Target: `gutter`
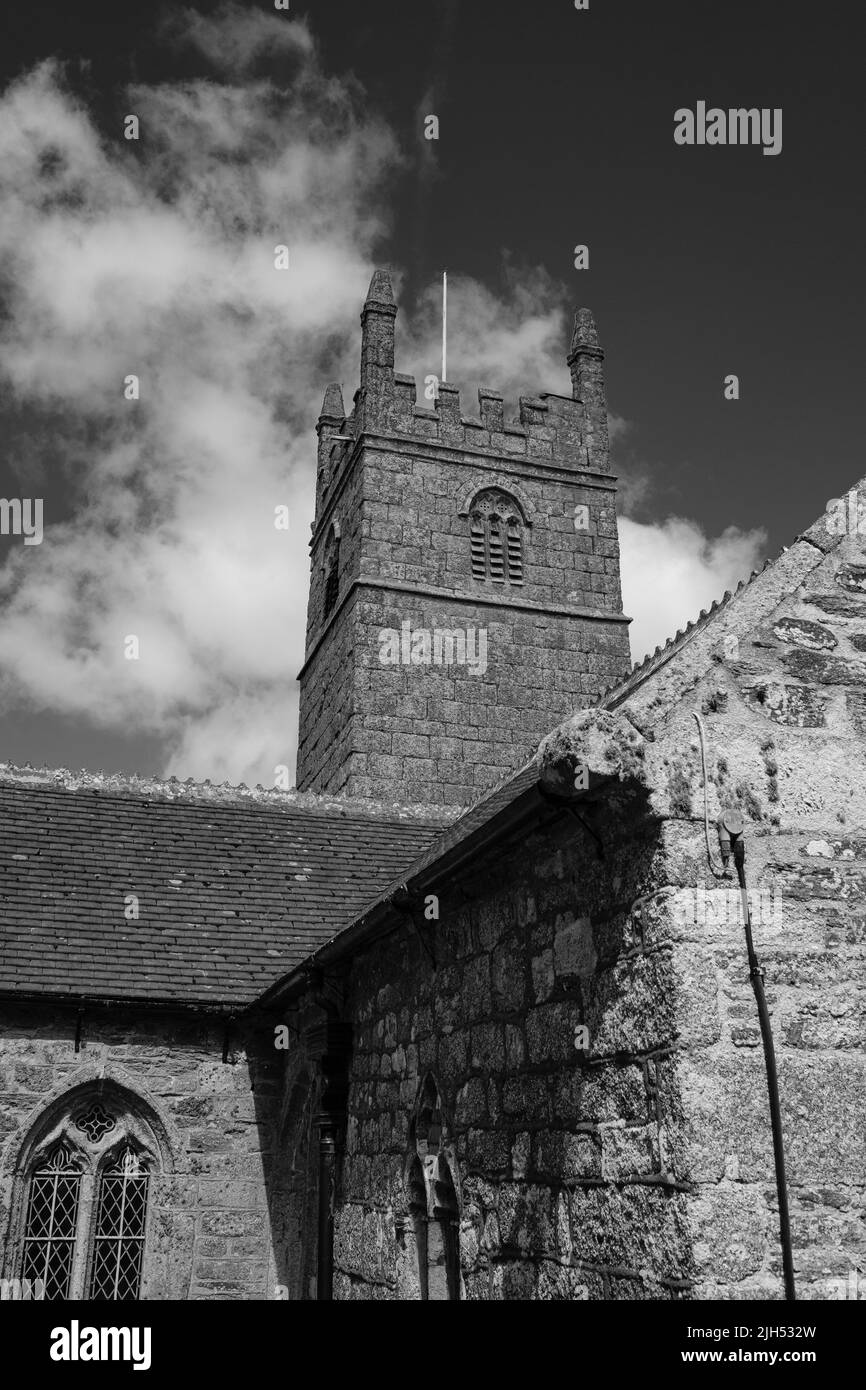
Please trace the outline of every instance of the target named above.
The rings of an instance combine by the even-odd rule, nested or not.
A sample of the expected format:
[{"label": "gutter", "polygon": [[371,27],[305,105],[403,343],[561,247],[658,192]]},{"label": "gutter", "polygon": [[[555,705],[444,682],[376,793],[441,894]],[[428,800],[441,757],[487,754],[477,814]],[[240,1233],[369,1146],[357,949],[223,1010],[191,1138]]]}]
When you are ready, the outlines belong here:
[{"label": "gutter", "polygon": [[236,1017],[247,1010],[250,1006],[239,1001],[232,1002],[204,1000],[198,1001],[158,998],[147,996],[108,997],[83,993],[65,993],[61,995],[45,991],[0,989],[0,1002],[11,1003],[36,1003],[52,1007],[120,1009],[134,1007],[162,1012],[181,1013],[208,1013],[220,1017]]}]

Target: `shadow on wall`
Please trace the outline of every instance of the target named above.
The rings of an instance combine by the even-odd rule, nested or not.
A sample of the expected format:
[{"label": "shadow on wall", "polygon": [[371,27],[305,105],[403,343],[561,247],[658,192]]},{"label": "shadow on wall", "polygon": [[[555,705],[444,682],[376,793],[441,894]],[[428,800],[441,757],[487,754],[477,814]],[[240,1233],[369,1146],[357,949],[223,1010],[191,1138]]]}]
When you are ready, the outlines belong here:
[{"label": "shadow on wall", "polygon": [[[256,1115],[262,1150],[271,1244],[268,1298],[298,1301],[316,1299],[317,1221],[317,1158],[313,1117],[317,1107],[317,1083],[304,1059],[289,1053],[286,1059],[286,1074],[276,1101],[270,1091],[255,1091]],[[256,1066],[250,1057],[251,1082],[255,1080]]]}]

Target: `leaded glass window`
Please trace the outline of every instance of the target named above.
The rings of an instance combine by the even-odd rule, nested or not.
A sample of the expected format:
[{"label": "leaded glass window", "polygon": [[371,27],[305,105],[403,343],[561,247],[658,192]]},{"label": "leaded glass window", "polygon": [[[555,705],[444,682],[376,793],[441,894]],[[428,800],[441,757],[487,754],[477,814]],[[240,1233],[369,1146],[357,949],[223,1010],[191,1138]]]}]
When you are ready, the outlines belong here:
[{"label": "leaded glass window", "polygon": [[100,1176],[89,1295],[90,1299],[128,1301],[137,1299],[139,1291],[145,1230],[148,1182],[148,1169],[145,1159],[127,1144],[103,1170]]},{"label": "leaded glass window", "polygon": [[149,1182],[155,1169],[153,1135],[129,1112],[99,1098],[73,1108],[48,1132],[42,1148],[24,1169],[26,1173],[19,1252],[15,1259],[21,1278],[37,1288],[45,1299],[132,1301],[140,1298],[144,1260]]},{"label": "leaded glass window", "polygon": [[21,1279],[34,1282],[43,1281],[46,1299],[63,1299],[68,1297],[75,1245],[82,1173],[80,1159],[66,1143],[59,1143],[38,1166],[32,1177],[29,1195]]}]

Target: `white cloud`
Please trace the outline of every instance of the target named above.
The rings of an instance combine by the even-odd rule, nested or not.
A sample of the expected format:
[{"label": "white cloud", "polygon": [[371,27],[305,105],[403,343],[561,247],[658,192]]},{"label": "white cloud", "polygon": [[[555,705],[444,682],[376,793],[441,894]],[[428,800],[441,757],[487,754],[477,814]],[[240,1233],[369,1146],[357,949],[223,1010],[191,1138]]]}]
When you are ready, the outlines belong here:
[{"label": "white cloud", "polygon": [[[325,75],[304,24],[230,4],[206,20],[188,10],[171,20],[174,39],[189,42],[218,68],[215,78],[132,89],[124,100],[141,121],[140,143],[102,136],[53,61],[44,63],[9,87],[0,99],[0,274],[6,310],[0,324],[0,388],[41,424],[11,466],[23,477],[38,464],[64,473],[66,520],[46,513],[43,545],[11,548],[0,578],[0,702],[163,738],[166,774],[271,783],[275,767],[294,758],[298,672],[303,656],[317,414],[327,380],[345,380],[349,405],[357,376],[359,307],[388,225],[388,181],[402,163],[395,137],[370,110],[356,81]],[[449,377],[468,388],[463,410],[473,411],[472,385],[502,390],[513,408],[520,393],[571,390],[565,357],[570,327],[558,285],[542,271],[507,266],[501,294],[461,275],[450,276]],[[749,567],[757,538],[730,532],[710,543],[689,522],[669,522],[658,528],[623,522],[624,586],[640,644],[658,641]],[[434,284],[414,315],[398,319],[398,368],[422,377],[439,371],[439,288]],[[259,56],[280,58],[280,80],[249,76]],[[283,241],[290,246],[291,271],[275,271],[272,248]],[[123,378],[139,375],[141,400],[123,400]],[[291,508],[292,530],[274,530],[274,507]],[[646,564],[657,577],[654,597],[634,576]],[[140,638],[140,661],[124,660],[124,638]]]},{"label": "white cloud", "polygon": [[196,49],[222,70],[239,75],[248,71],[258,57],[263,56],[285,58],[292,55],[311,56],[313,49],[312,39],[305,25],[290,21],[286,15],[225,4],[216,18],[186,7],[170,16],[163,24],[163,33],[181,45],[187,45]]},{"label": "white cloud", "polygon": [[[172,43],[197,49],[215,67],[215,78],[130,89],[124,108],[140,117],[140,143],[103,137],[50,60],[9,87],[0,101],[0,268],[11,290],[0,336],[4,390],[42,416],[41,458],[50,451],[71,495],[71,516],[47,524],[38,560],[14,548],[0,577],[0,693],[5,701],[165,739],[167,773],[271,781],[275,764],[291,761],[295,735],[296,677],[303,655],[316,416],[325,382],[343,378],[349,404],[357,371],[359,307],[387,224],[386,180],[402,165],[395,137],[369,109],[355,78],[335,79],[322,72],[308,29],[286,17],[226,5],[206,20],[191,9],[176,13],[165,29]],[[569,390],[560,288],[543,272],[507,269],[501,296],[464,276],[451,279],[451,377],[503,390],[510,399],[539,388]],[[400,314],[400,368],[422,376],[438,370],[439,304],[435,285],[413,318]],[[273,527],[274,506],[289,504],[293,523],[289,536]],[[291,271],[274,270],[273,248],[284,241],[290,248]],[[258,59],[279,59],[279,80],[253,75]],[[123,378],[131,372],[140,377],[140,401],[123,400]],[[125,661],[122,641],[131,633],[140,638],[140,661]],[[37,452],[30,441],[14,466],[24,476]]]},{"label": "white cloud", "polygon": [[[305,26],[229,6],[207,24],[188,12],[189,37],[214,60],[229,52],[231,71],[246,70],[262,48],[291,50],[295,69],[286,83],[201,81],[130,91],[127,109],[141,118],[142,142],[105,141],[49,61],[8,88],[0,104],[0,267],[10,291],[0,337],[4,391],[42,416],[71,495],[72,517],[48,525],[38,557],[14,547],[0,576],[0,663],[3,699],[117,728],[134,728],[166,739],[168,772],[272,781],[274,765],[291,760],[297,673],[303,654],[316,413],[328,378],[356,372],[358,308],[373,266],[372,250],[385,231],[383,182],[400,162],[396,141],[381,121],[363,111],[357,90],[323,75]],[[123,378],[130,372],[141,378],[140,402],[123,400]],[[125,661],[122,639],[133,632],[141,641],[140,661]],[[274,270],[274,245],[289,244],[292,270]],[[291,508],[290,534],[274,529],[274,507]]]},{"label": "white cloud", "polygon": [[708,538],[695,522],[672,516],[662,523],[644,524],[623,516],[619,524],[623,602],[624,611],[633,619],[630,629],[632,661],[638,661],[685,626],[761,563],[767,538],[763,528],[746,532],[730,526],[715,538]]},{"label": "white cloud", "polygon": [[[515,415],[518,397],[542,390],[571,395],[572,386],[566,359],[570,327],[562,307],[562,288],[541,268],[518,269],[506,261],[503,291],[500,295],[470,277],[448,275],[448,380],[466,389],[466,398],[460,400],[465,414],[478,411],[471,394],[472,387],[486,386],[504,393]],[[419,382],[428,374],[438,375],[441,369],[441,284],[435,284],[422,298],[413,320],[399,342],[400,369],[414,374]]]}]

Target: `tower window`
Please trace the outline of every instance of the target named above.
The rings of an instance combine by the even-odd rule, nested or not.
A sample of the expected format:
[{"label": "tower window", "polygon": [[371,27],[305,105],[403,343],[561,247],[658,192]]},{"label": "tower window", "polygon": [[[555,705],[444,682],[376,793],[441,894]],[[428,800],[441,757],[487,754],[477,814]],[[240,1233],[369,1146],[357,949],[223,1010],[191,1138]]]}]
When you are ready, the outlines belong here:
[{"label": "tower window", "polygon": [[336,606],[339,593],[340,535],[336,527],[332,526],[326,543],[325,560],[325,582],[323,620],[328,618]]},{"label": "tower window", "polygon": [[479,512],[473,512],[470,522],[471,558],[472,574],[473,578],[482,580],[486,578],[487,569],[486,552],[486,533],[485,520]]},{"label": "tower window", "polygon": [[523,548],[522,529],[517,518],[512,516],[508,518],[507,529],[507,563],[510,582],[514,584],[523,584]]},{"label": "tower window", "polygon": [[470,548],[471,574],[474,579],[520,587],[524,581],[523,526],[522,516],[514,500],[505,494],[492,489],[477,495],[470,514]]}]

